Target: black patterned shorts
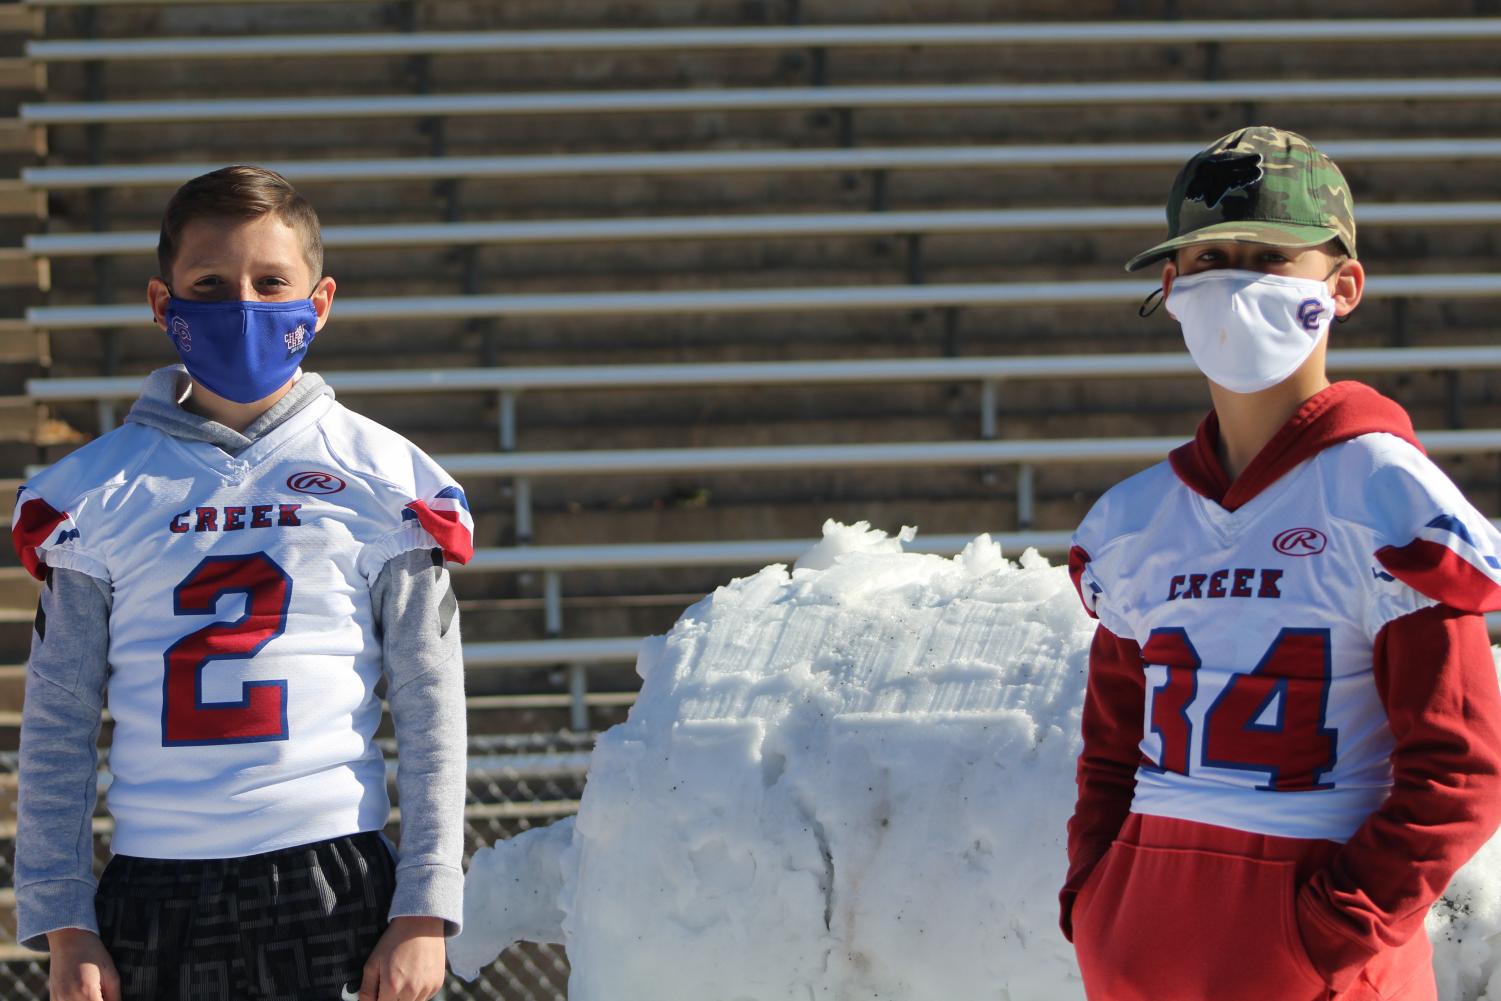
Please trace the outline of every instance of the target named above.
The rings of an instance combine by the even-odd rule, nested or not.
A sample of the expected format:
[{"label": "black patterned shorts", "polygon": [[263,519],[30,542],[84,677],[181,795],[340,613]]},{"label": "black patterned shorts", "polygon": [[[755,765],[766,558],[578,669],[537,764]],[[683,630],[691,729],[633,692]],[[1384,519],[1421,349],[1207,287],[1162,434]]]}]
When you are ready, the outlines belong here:
[{"label": "black patterned shorts", "polygon": [[380,833],[370,832],[243,858],[216,860],[158,860],[115,855],[103,872],[95,900],[101,936],[120,973],[124,1001],[335,1001],[358,992],[363,965],[384,930],[395,883],[394,860]]}]

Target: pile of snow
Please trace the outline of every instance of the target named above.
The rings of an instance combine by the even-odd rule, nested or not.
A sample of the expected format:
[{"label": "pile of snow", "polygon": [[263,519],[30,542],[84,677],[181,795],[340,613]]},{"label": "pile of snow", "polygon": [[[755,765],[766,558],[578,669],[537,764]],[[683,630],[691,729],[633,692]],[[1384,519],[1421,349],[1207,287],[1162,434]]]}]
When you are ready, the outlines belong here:
[{"label": "pile of snow", "polygon": [[[1088,643],[1093,631],[1063,571],[1029,550],[1014,564],[984,535],[953,559],[902,552],[902,536],[833,524],[792,572],[779,565],[730,583],[688,610],[668,635],[647,641],[638,663],[643,690],[627,721],[600,736],[578,818],[529,832],[476,853],[466,883],[465,931],[449,948],[454,970],[471,978],[515,940],[565,943],[572,966],[570,1001],[773,1001],[839,999],[1066,1001],[1083,998],[1072,950],[1056,928],[1056,895],[1065,871],[1064,829],[1071,806]],[[1501,846],[1498,842],[1461,873],[1429,922],[1444,1001],[1501,997]]]}]

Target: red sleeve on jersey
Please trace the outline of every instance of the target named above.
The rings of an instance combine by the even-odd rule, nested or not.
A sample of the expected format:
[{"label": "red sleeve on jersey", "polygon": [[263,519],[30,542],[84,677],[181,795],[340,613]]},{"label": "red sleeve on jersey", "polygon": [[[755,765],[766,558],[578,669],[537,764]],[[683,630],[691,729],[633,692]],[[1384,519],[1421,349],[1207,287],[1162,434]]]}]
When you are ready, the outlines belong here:
[{"label": "red sleeve on jersey", "polygon": [[1402,547],[1388,546],[1377,551],[1376,556],[1388,572],[1421,593],[1442,603],[1464,612],[1486,612],[1501,609],[1501,590],[1492,579],[1453,550],[1439,543],[1423,539],[1416,539]]},{"label": "red sleeve on jersey", "polygon": [[440,546],[446,560],[464,565],[473,557],[474,549],[471,518],[461,493],[458,493],[458,501],[446,500],[441,494],[431,503],[419,499],[408,503],[407,509]]},{"label": "red sleeve on jersey", "polygon": [[13,545],[25,569],[39,580],[45,579],[46,569],[36,550],[49,539],[53,530],[68,518],[67,514],[56,510],[40,498],[33,497],[24,501],[14,520],[12,531]]},{"label": "red sleeve on jersey", "polygon": [[1138,644],[1118,637],[1102,625],[1097,628],[1090,650],[1088,682],[1082,721],[1083,748],[1078,761],[1076,778],[1078,793],[1074,812],[1068,824],[1068,874],[1060,895],[1060,922],[1064,935],[1072,941],[1071,910],[1076,895],[1123,826],[1133,801],[1136,771],[1141,759],[1140,747],[1145,691],[1145,677]]},{"label": "red sleeve on jersey", "polygon": [[1071,547],[1068,556],[1068,569],[1074,586],[1087,613],[1092,617],[1097,617],[1091,603],[1084,595],[1082,578],[1085,567],[1090,560],[1089,554],[1081,547],[1076,545]]},{"label": "red sleeve on jersey", "polygon": [[1483,618],[1439,604],[1391,621],[1378,635],[1374,649],[1374,676],[1396,743],[1392,756],[1394,785],[1386,801],[1299,894],[1298,911],[1300,931],[1316,966],[1336,991],[1344,989],[1379,948],[1399,945],[1422,930],[1426,913],[1455,873],[1491,836],[1501,822],[1501,692]]}]

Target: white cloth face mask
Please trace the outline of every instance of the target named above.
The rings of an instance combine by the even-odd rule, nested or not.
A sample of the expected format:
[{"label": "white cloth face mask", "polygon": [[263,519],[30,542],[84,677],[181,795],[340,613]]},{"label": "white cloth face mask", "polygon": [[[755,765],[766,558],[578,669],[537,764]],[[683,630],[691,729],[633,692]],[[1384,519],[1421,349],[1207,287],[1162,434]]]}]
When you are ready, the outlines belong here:
[{"label": "white cloth face mask", "polygon": [[1252,393],[1268,389],[1290,376],[1309,357],[1328,330],[1334,317],[1335,303],[1325,281],[1230,269],[1216,269],[1177,278],[1165,303],[1168,313],[1181,324],[1186,345],[1197,367],[1212,381],[1236,393]]}]

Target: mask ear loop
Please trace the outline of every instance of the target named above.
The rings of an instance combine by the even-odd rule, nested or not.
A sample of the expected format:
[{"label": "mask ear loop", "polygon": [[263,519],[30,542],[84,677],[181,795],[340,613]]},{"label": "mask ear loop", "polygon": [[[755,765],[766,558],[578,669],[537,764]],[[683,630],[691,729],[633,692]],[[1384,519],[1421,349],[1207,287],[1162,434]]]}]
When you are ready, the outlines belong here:
[{"label": "mask ear loop", "polygon": [[1138,317],[1145,318],[1151,316],[1161,305],[1164,300],[1164,288],[1160,287],[1147,296],[1138,307]]}]

